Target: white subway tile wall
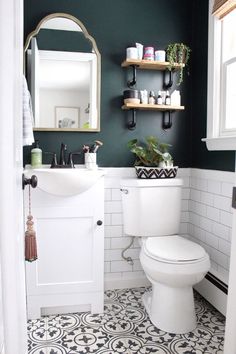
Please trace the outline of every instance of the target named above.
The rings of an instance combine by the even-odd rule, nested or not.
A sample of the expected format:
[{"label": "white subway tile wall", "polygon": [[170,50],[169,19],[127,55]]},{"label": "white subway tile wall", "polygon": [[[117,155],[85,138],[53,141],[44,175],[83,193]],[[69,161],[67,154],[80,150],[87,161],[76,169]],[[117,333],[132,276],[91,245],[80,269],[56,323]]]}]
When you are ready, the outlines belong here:
[{"label": "white subway tile wall", "polygon": [[109,248],[105,248],[105,264],[104,268],[105,272],[105,281],[117,281],[125,279],[130,279],[143,277],[144,275],[139,259],[139,255],[140,247],[136,241],[133,245],[124,255],[132,258],[134,262],[133,266],[124,260],[121,255],[122,250],[130,244],[130,237],[125,237],[123,230],[123,223],[120,184],[120,179],[122,178],[134,176],[134,168],[106,168],[105,184],[105,246],[109,245]]},{"label": "white subway tile wall", "polygon": [[[202,245],[210,255],[211,259],[211,272],[227,283],[228,278],[232,217],[231,201],[232,189],[234,181],[234,173],[232,172],[192,169],[185,169],[179,169],[178,177],[182,178],[184,183],[182,191],[182,204],[180,234],[185,236]],[[125,252],[125,256],[133,258],[133,265],[126,262],[121,256],[122,249],[128,246],[130,242],[130,238],[125,235],[123,229],[123,223],[120,184],[120,179],[134,176],[134,168],[106,168],[105,185],[105,281],[116,281],[124,279],[137,279],[144,276],[139,259],[140,247],[137,238],[131,248]]]},{"label": "white subway tile wall", "polygon": [[235,178],[235,174],[232,172],[217,171],[209,170],[191,169],[190,176],[190,185],[191,187],[189,205],[189,234],[192,239],[202,245],[210,255],[211,261],[211,272],[223,281],[228,283],[231,238],[232,216],[231,200],[232,196],[232,189],[234,185]]}]

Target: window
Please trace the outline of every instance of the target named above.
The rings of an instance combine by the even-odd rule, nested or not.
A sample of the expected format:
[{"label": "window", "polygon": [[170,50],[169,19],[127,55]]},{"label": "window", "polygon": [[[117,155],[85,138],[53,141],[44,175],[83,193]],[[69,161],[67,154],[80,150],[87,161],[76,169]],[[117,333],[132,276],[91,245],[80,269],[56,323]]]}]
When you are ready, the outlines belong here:
[{"label": "window", "polygon": [[235,83],[236,77],[236,9],[222,19],[222,52],[221,56],[222,78],[222,83],[221,87],[222,89],[221,96],[222,100],[221,105],[222,106],[221,113],[221,121],[220,134],[221,136],[233,134],[236,134],[236,87]]},{"label": "window", "polygon": [[209,13],[209,37],[208,60],[208,101],[207,124],[207,138],[203,139],[206,143],[209,150],[236,150],[236,62],[236,10],[235,3],[229,12],[228,6],[224,13],[220,12],[217,17],[212,15],[212,9],[219,11],[216,3],[227,4],[231,1],[227,0],[214,0],[210,0]]}]

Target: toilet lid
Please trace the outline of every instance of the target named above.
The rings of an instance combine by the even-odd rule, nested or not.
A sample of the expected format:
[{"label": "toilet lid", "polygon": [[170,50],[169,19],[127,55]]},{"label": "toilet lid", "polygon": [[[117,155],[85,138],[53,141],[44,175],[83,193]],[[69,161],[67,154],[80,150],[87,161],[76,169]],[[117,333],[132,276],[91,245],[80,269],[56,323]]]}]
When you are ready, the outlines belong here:
[{"label": "toilet lid", "polygon": [[205,250],[199,245],[189,240],[182,237],[175,235],[177,236],[157,237],[149,237],[145,242],[144,248],[147,254],[156,259],[160,259],[171,262],[177,262],[194,261],[202,259],[206,254]]}]

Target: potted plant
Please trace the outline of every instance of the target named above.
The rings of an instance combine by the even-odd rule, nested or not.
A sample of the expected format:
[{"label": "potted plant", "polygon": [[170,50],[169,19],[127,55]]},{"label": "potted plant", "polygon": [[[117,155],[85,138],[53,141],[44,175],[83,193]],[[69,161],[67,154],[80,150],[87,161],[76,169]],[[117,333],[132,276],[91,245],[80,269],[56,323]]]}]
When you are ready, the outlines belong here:
[{"label": "potted plant", "polygon": [[170,64],[169,66],[169,70],[172,70],[175,66],[173,65],[177,63],[179,64],[185,64],[181,65],[179,72],[179,79],[177,85],[180,85],[183,81],[183,74],[184,65],[186,66],[187,66],[188,62],[189,62],[191,49],[185,44],[183,43],[172,43],[167,46],[166,51],[166,56],[167,60]]},{"label": "potted plant", "polygon": [[135,162],[135,166],[136,174],[138,178],[171,178],[176,177],[178,167],[173,167],[173,159],[168,150],[171,145],[164,143],[159,142],[157,138],[153,136],[147,136],[144,144],[139,143],[137,139],[133,139],[128,142],[128,149],[135,154],[137,158]]}]

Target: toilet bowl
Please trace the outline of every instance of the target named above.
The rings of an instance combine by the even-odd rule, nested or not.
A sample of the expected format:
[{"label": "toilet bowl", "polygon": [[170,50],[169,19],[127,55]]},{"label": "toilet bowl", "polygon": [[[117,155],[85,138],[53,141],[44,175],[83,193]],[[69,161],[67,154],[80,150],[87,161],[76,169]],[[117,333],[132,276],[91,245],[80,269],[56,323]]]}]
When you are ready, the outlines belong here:
[{"label": "toilet bowl", "polygon": [[210,267],[209,257],[203,248],[199,245],[182,237],[177,235],[168,237],[147,238],[143,240],[140,256],[141,264],[146,275],[152,285],[152,291],[144,294],[143,299],[144,305],[153,324],[164,331],[177,334],[181,334],[189,332],[195,329],[196,325],[196,320],[192,286],[201,281]]},{"label": "toilet bowl", "polygon": [[184,237],[178,235],[180,223],[181,205],[181,194],[182,180],[177,178],[169,179],[162,179],[142,180],[134,178],[121,179],[122,204],[123,208],[124,231],[126,235],[141,237],[141,247],[140,258],[141,264],[146,275],[152,285],[152,290],[145,293],[143,297],[143,302],[146,309],[153,324],[160,329],[167,332],[178,334],[182,334],[192,331],[196,326],[196,319],[194,306],[193,289],[193,285],[201,281],[210,268],[210,263],[209,256],[201,246]]}]

